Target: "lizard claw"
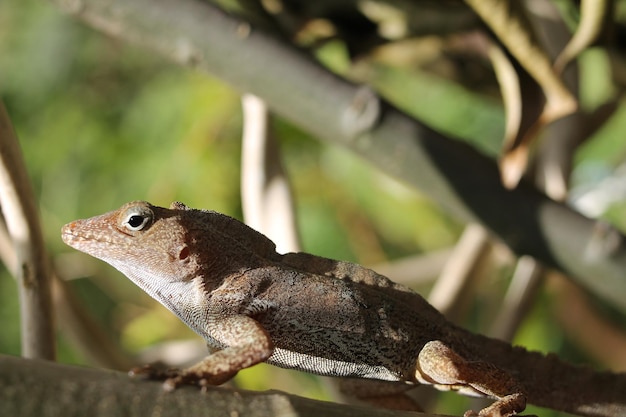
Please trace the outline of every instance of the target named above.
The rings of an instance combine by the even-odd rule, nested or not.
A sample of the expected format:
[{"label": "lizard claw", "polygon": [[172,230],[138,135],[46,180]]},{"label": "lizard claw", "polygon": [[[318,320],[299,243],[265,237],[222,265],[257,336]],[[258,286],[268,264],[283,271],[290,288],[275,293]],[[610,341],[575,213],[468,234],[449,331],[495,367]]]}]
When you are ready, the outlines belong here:
[{"label": "lizard claw", "polygon": [[164,369],[160,369],[153,365],[142,365],[144,366],[136,367],[132,368],[128,373],[130,377],[134,377],[143,376],[151,380],[166,380],[174,378],[181,374],[181,370],[174,368]]},{"label": "lizard claw", "polygon": [[182,385],[191,385],[200,387],[204,392],[208,386],[213,386],[220,385],[232,377],[225,378],[218,376],[209,375],[183,371],[179,371],[177,374],[165,379],[163,386],[164,390],[170,392]]},{"label": "lizard claw", "polygon": [[177,382],[177,378],[167,378],[163,383],[163,390],[166,392],[171,392],[175,390],[180,384],[181,386],[181,382]]},{"label": "lizard claw", "polygon": [[463,415],[463,417],[503,417],[507,416],[516,417],[539,417],[535,415],[526,415],[522,416],[518,414],[512,414],[514,415],[506,414],[500,414],[502,413],[496,411],[495,414],[493,410],[487,411],[486,413],[473,411],[474,410],[467,410]]}]

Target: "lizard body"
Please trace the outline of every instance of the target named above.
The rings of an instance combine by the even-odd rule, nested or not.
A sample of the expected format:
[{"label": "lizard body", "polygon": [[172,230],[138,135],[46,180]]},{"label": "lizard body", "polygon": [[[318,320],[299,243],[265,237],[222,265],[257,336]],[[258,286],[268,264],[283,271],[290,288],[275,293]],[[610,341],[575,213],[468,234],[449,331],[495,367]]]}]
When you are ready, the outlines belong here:
[{"label": "lizard body", "polygon": [[[211,211],[191,209],[175,202],[168,210],[145,202],[132,202],[115,211],[64,226],[62,236],[66,244],[111,264],[175,314],[207,341],[212,353],[199,364],[175,374],[168,381],[170,387],[187,382],[218,384],[229,379],[239,370],[263,361],[279,366],[330,376],[363,378],[412,384],[425,383],[467,394],[491,397],[497,401],[477,414],[486,416],[511,416],[523,410],[527,401],[536,405],[588,416],[626,415],[626,374],[601,372],[564,363],[553,355],[547,356],[467,331],[449,322],[417,293],[359,265],[300,253],[278,254],[272,241],[233,218]],[[468,410],[467,416],[478,415]]]}]

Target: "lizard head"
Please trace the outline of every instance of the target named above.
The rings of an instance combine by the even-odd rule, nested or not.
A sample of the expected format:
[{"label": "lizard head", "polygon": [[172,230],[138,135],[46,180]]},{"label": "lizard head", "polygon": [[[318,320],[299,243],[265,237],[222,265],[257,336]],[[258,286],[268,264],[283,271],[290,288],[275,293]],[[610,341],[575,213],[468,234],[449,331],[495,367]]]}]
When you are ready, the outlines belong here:
[{"label": "lizard head", "polygon": [[[73,221],[62,228],[62,239],[66,244],[112,265],[154,298],[173,309],[172,303],[180,303],[188,295],[211,291],[227,277],[241,275],[242,271],[252,268],[276,257],[275,246],[269,239],[233,218],[212,211],[191,209],[181,203],[175,202],[168,208],[158,207],[144,201],[135,201],[126,204],[117,210],[87,219]],[[202,291],[192,291],[200,286]]]},{"label": "lizard head", "polygon": [[171,209],[157,207],[143,201],[134,201],[123,206],[117,210],[87,219],[79,220],[66,224],[62,229],[62,238],[65,243],[74,248],[104,261],[115,267],[148,293],[161,301],[158,296],[165,287],[177,282],[183,285],[201,274],[198,251],[190,237],[190,229],[185,220],[186,207],[179,203]]}]

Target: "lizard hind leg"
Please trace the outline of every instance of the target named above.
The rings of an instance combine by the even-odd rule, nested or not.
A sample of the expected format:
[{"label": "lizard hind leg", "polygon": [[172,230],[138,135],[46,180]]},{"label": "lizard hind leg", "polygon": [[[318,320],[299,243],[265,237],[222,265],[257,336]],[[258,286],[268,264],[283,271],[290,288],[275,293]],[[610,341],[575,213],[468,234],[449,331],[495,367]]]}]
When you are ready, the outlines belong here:
[{"label": "lizard hind leg", "polygon": [[463,417],[511,417],[524,410],[526,405],[526,398],[516,381],[505,371],[492,364],[482,361],[469,361],[439,340],[427,342],[418,355],[416,378],[420,382],[432,384],[439,389],[449,389],[467,393],[497,399],[494,403],[476,413],[470,410],[465,413]]}]

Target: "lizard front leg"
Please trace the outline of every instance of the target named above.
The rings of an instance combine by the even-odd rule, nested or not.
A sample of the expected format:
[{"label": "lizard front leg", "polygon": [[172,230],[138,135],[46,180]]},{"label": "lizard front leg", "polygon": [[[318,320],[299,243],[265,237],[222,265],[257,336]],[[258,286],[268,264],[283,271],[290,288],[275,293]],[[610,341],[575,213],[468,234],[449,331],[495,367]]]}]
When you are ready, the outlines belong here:
[{"label": "lizard front leg", "polygon": [[463,415],[466,417],[476,416],[487,417],[511,417],[524,410],[526,406],[526,398],[518,384],[508,373],[492,364],[482,361],[468,361],[442,342],[438,341],[431,341],[426,344],[419,353],[417,362],[417,379],[422,382],[430,383],[440,387],[453,389],[464,390],[496,399],[494,403],[478,412],[468,411]]},{"label": "lizard front leg", "polygon": [[210,354],[200,362],[185,369],[173,369],[163,372],[156,371],[149,366],[131,371],[133,375],[146,374],[153,379],[165,379],[164,389],[170,391],[181,385],[187,384],[204,386],[209,385],[219,385],[231,379],[239,370],[244,369],[264,361],[270,357],[274,349],[273,344],[267,332],[256,320],[244,315],[236,315],[225,317],[212,317],[208,322],[212,335],[227,347]]}]

